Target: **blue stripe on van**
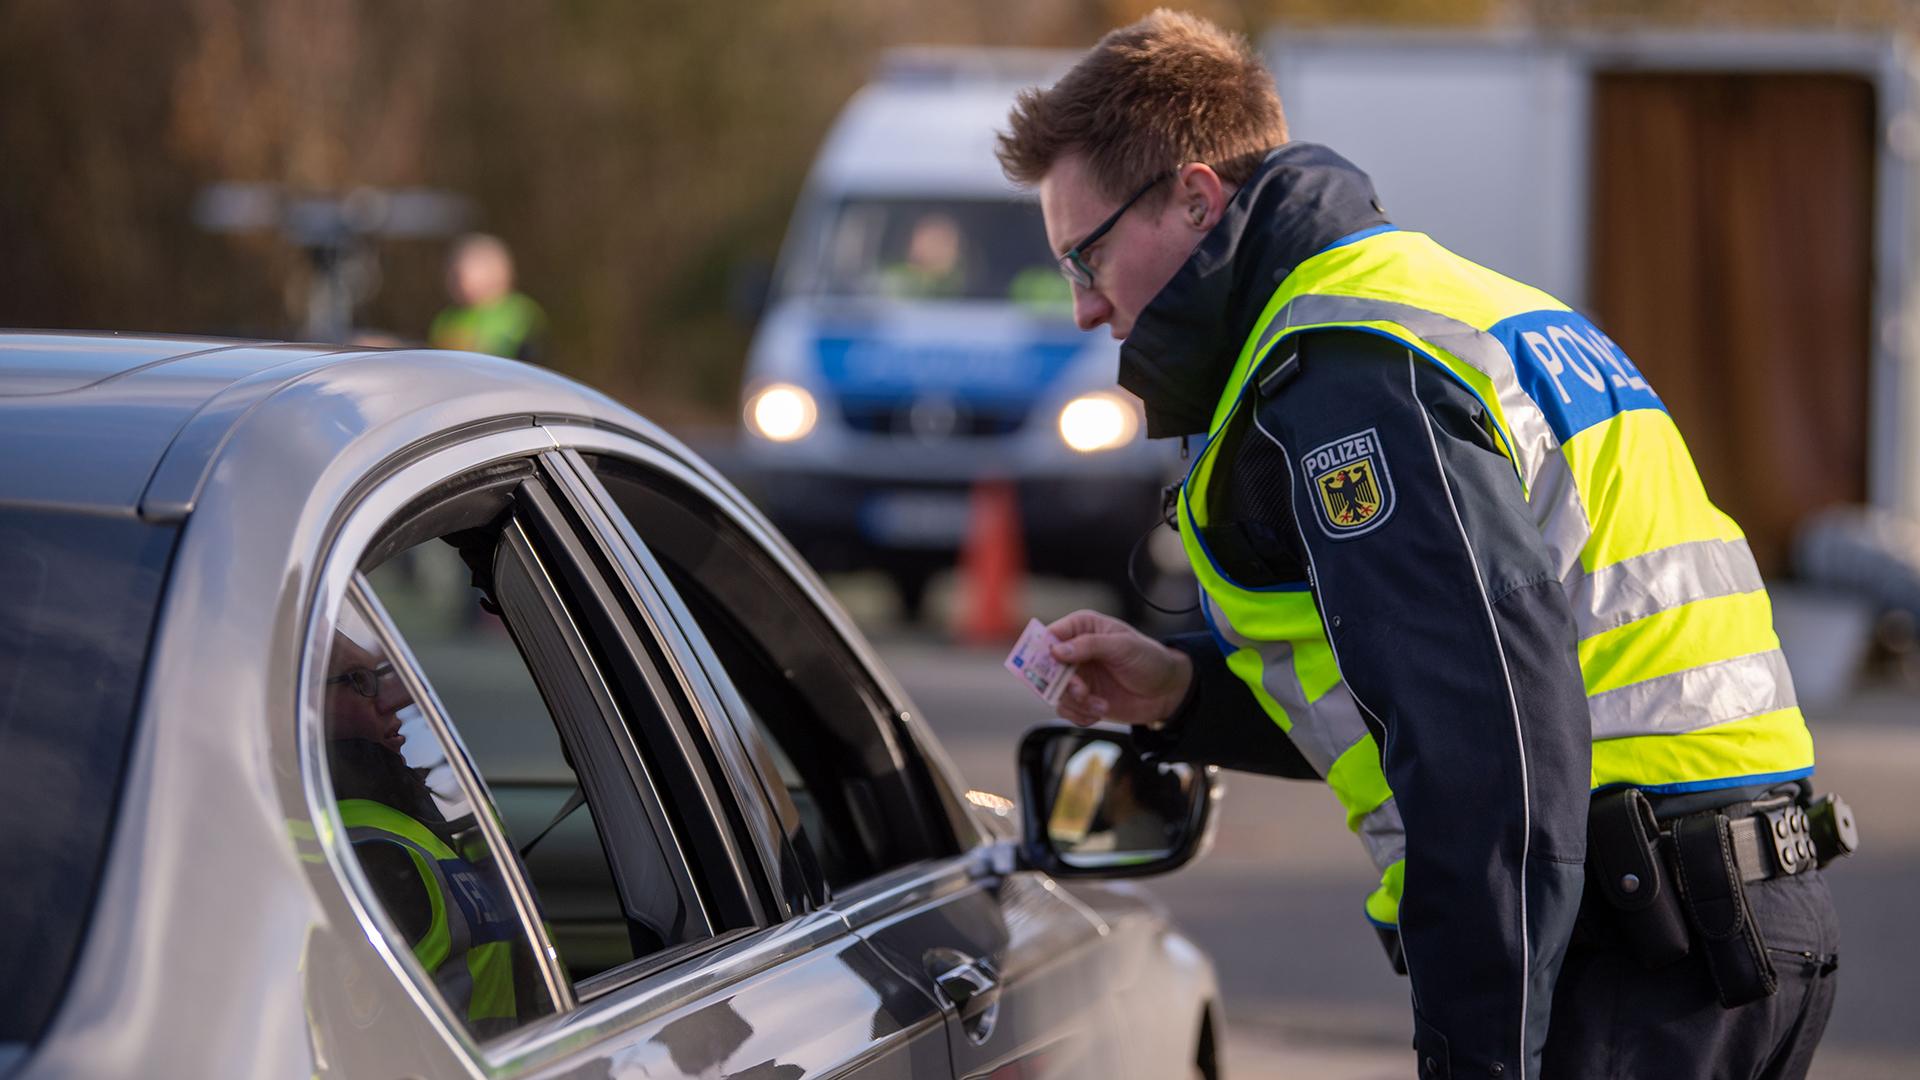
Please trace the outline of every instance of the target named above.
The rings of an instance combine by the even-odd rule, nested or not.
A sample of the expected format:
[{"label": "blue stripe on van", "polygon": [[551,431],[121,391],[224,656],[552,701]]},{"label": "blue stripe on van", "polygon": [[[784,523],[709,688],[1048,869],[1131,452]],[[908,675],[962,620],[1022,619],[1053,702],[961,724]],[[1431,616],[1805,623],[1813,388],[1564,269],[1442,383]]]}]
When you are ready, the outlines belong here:
[{"label": "blue stripe on van", "polygon": [[1083,335],[1065,339],[984,343],[950,339],[907,341],[865,335],[821,336],[815,340],[820,373],[828,387],[843,399],[875,401],[910,399],[927,393],[941,393],[968,402],[1027,403],[1046,389],[1087,345]]}]

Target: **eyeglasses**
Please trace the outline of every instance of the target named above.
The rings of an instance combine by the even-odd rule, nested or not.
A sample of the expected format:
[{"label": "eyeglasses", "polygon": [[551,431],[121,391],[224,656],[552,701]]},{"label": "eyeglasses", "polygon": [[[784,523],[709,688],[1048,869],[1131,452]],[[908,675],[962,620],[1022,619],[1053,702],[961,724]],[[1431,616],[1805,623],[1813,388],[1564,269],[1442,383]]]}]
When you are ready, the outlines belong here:
[{"label": "eyeglasses", "polygon": [[1058,258],[1059,271],[1072,283],[1083,289],[1092,289],[1094,282],[1094,272],[1084,261],[1085,252],[1104,237],[1117,223],[1127,210],[1156,186],[1179,173],[1177,169],[1159,175],[1136,192],[1098,226]]},{"label": "eyeglasses", "polygon": [[373,668],[361,667],[351,668],[326,680],[327,685],[346,684],[356,693],[363,697],[371,699],[379,696],[380,680],[395,675],[394,666],[390,661]]}]

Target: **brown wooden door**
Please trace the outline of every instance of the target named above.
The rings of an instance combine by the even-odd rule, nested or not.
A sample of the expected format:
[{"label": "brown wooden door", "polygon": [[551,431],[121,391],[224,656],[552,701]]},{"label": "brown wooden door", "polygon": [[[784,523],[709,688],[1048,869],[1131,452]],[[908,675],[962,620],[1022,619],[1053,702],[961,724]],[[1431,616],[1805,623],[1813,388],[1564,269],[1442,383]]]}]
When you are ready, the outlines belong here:
[{"label": "brown wooden door", "polygon": [[1599,75],[1595,89],[1591,295],[1595,318],[1644,371],[1686,438],[1712,499],[1744,527],[1765,572],[1782,570],[1793,529],[1808,513],[1830,503],[1865,501],[1875,103],[1872,84],[1851,75],[1621,74]]}]

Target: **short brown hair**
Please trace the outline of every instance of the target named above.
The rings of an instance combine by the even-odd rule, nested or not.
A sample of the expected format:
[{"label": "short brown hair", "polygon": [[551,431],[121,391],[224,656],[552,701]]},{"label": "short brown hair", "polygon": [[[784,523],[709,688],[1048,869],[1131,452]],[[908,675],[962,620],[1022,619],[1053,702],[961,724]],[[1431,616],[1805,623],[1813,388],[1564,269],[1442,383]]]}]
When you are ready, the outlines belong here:
[{"label": "short brown hair", "polygon": [[1037,184],[1063,155],[1083,154],[1094,186],[1107,198],[1121,200],[1167,171],[1189,162],[1206,162],[1230,185],[1245,183],[1270,149],[1288,140],[1284,117],[1273,79],[1244,38],[1191,14],[1158,9],[1131,25],[1111,31],[1053,87],[1023,90],[1010,113],[1010,129],[999,136],[997,155],[1008,178],[1022,185]]}]

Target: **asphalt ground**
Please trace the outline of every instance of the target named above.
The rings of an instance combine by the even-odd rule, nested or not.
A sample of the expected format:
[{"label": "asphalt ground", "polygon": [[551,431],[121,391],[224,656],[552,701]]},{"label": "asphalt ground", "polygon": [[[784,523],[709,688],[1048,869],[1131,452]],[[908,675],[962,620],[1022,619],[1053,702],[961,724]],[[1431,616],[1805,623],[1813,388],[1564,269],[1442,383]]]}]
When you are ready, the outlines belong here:
[{"label": "asphalt ground", "polygon": [[[1411,1075],[1410,1020],[1406,982],[1393,974],[1359,908],[1374,873],[1329,794],[1320,785],[1231,773],[1215,846],[1203,860],[1151,883],[1180,926],[1212,955],[1220,978],[1229,1033],[1226,1058],[1234,1080],[1308,1076],[1370,1079]],[[1819,761],[1818,786],[1844,794],[1855,808],[1864,839],[1862,852],[1827,871],[1844,926],[1838,1004],[1812,1075],[1835,1080],[1907,1080],[1920,1074],[1920,933],[1913,925],[1920,885],[1920,692],[1881,685],[1862,689],[1844,704],[1810,712]],[[1050,710],[1000,667],[1003,649],[954,647],[942,631],[955,599],[951,581],[935,583],[928,629],[900,627],[883,580],[858,575],[833,579],[835,590],[909,690],[970,785],[1003,794],[1014,794],[1014,746],[1026,728],[1051,720]],[[1032,613],[1046,619],[1080,606],[1109,607],[1109,595],[1099,589],[1039,581],[1024,592]]]}]

